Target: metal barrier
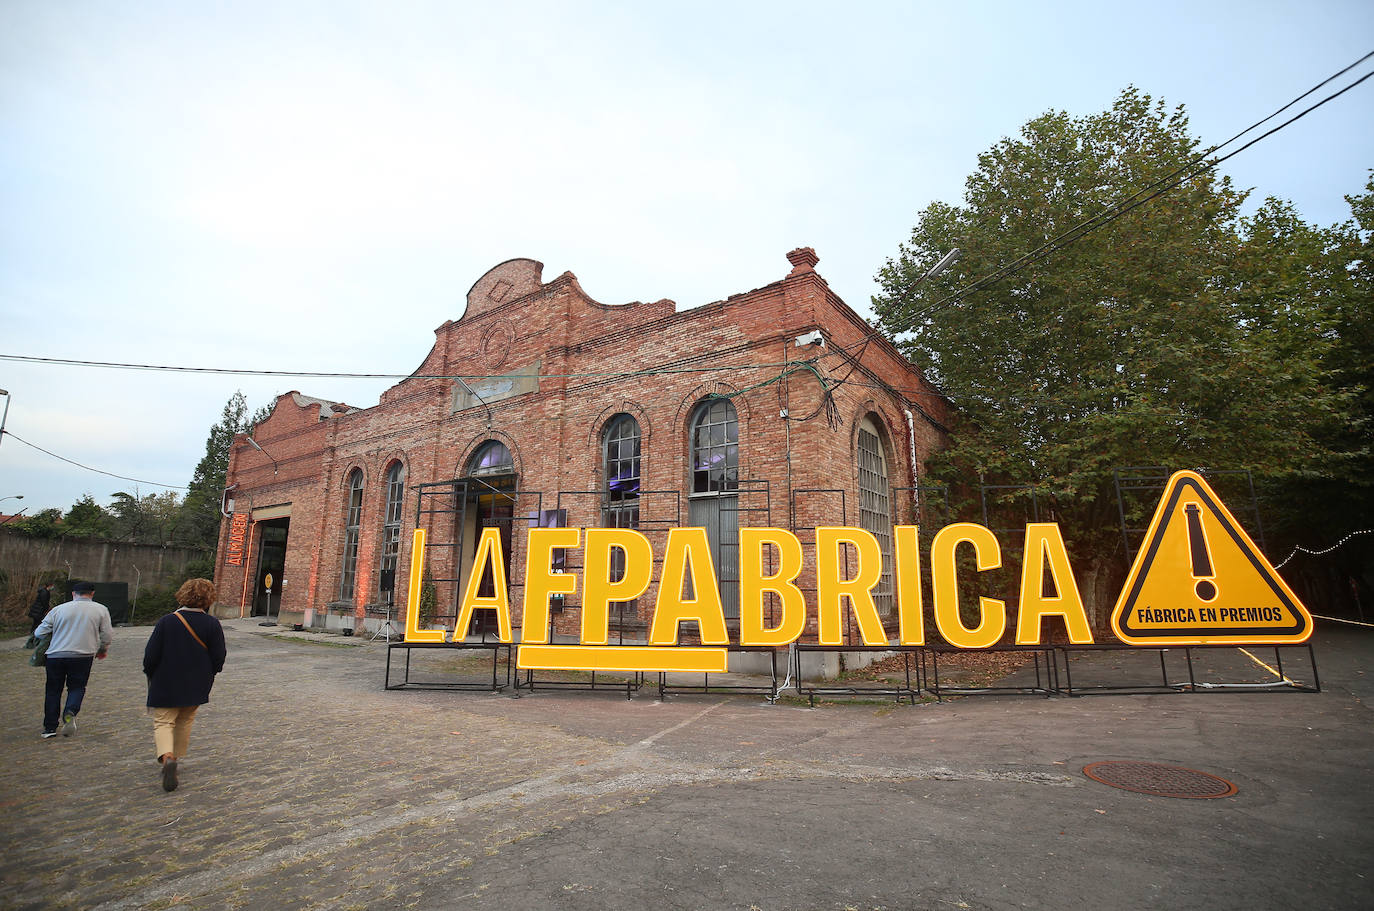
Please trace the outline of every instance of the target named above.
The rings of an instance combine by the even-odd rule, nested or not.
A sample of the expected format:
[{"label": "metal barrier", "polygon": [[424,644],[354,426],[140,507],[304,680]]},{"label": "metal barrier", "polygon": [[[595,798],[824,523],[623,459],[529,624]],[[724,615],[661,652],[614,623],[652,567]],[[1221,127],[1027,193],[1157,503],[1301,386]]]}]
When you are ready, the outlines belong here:
[{"label": "metal barrier", "polygon": [[[814,708],[816,696],[846,696],[850,697],[881,696],[891,697],[898,702],[908,698],[914,706],[922,690],[926,689],[927,672],[924,646],[859,647],[853,646],[832,646],[798,643],[795,647],[796,658],[792,669],[797,679],[796,687],[799,694],[807,697],[809,704]],[[887,686],[875,681],[868,684],[826,684],[808,685],[801,683],[802,654],[843,652],[848,653],[867,651],[901,654],[903,661],[904,684]],[[913,658],[915,662],[916,681],[912,682]]]},{"label": "metal barrier", "polygon": [[[1058,667],[1053,646],[1028,646],[1006,645],[977,650],[977,653],[1023,653],[1032,655],[1035,678],[1034,684],[992,684],[984,686],[958,685],[944,685],[940,679],[939,662],[941,656],[969,654],[969,650],[959,649],[949,646],[925,646],[931,657],[932,672],[927,689],[940,700],[947,695],[1036,695],[1048,697],[1060,693]],[[1044,662],[1043,673],[1041,664],[1042,658]]]},{"label": "metal barrier", "polygon": [[[1057,646],[1064,658],[1064,687],[1059,691],[1066,696],[1225,692],[1295,692],[1316,693],[1321,691],[1314,650],[1310,643],[1281,646],[1240,646],[1232,644],[1173,646],[1143,646],[1116,644]],[[1074,684],[1072,673],[1073,656],[1097,652],[1115,652],[1123,654],[1144,654],[1152,651],[1158,654],[1159,682],[1101,683],[1084,683]],[[1234,680],[1217,682],[1199,679],[1196,652],[1211,656],[1223,655],[1229,650],[1240,652],[1257,666],[1263,668],[1276,679],[1255,681]],[[1307,670],[1311,672],[1312,683],[1304,683],[1293,679],[1284,672],[1282,650],[1304,650],[1308,655]],[[1171,680],[1167,659],[1171,653],[1182,653],[1188,680]],[[1275,667],[1269,667],[1250,652],[1251,647],[1257,650],[1273,648]]]},{"label": "metal barrier", "polygon": [[[656,684],[659,698],[680,694],[760,694],[775,703],[784,689],[793,688],[814,707],[817,697],[885,697],[914,704],[925,693],[939,701],[948,697],[986,695],[1066,696],[1195,693],[1321,692],[1314,648],[1310,643],[1245,647],[1232,644],[1176,646],[1142,646],[1121,644],[1002,646],[968,651],[946,645],[900,646],[824,645],[796,643],[793,657],[784,660],[789,682],[779,683],[779,650],[768,646],[727,646],[729,652],[768,654],[768,682],[741,681],[741,674],[702,673],[698,684],[694,673],[658,672]],[[534,670],[513,670],[516,645],[483,638],[475,641],[433,643],[391,642],[387,647],[385,689],[418,689],[502,691],[513,684],[515,692],[562,689],[623,691],[628,700],[647,683],[647,673],[590,671],[586,680],[536,679]],[[901,658],[900,678],[891,680],[802,682],[801,671],[805,654],[875,652]],[[491,680],[414,680],[411,657],[413,650],[449,652],[485,651],[491,654]],[[1023,654],[1032,659],[1023,667],[982,684],[965,680],[951,683],[947,667],[958,658],[991,654]],[[1119,655],[1119,664],[1095,663],[1079,667],[1076,681],[1074,666],[1091,655]],[[393,651],[406,650],[399,683],[392,681]],[[1272,667],[1250,649],[1264,653],[1272,649]],[[1292,651],[1307,655],[1295,672]],[[1034,678],[1015,681],[1012,675],[1027,672]]]},{"label": "metal barrier", "polygon": [[[592,691],[610,689],[618,690],[624,688],[626,700],[633,699],[633,693],[644,685],[644,672],[610,672],[613,678],[629,673],[627,678],[607,682],[607,672],[590,671],[590,680],[559,680],[546,678],[535,680],[535,670],[516,671],[514,696],[519,697],[521,689],[526,689],[532,694],[537,689],[571,689]],[[602,679],[598,683],[597,674],[602,673]],[[543,670],[543,674],[552,673]]]},{"label": "metal barrier", "polygon": [[[386,666],[385,689],[475,690],[497,692],[504,690],[511,682],[511,671],[512,645],[496,641],[462,642],[401,642],[389,642],[386,651],[387,657]],[[489,651],[491,656],[491,683],[462,680],[417,681],[411,679],[412,671],[411,662],[412,652],[417,649],[423,652],[438,650],[451,652],[468,651]],[[400,649],[406,651],[401,682],[392,683],[392,654]],[[500,658],[503,650],[505,654],[505,681],[501,682],[499,676]]]},{"label": "metal barrier", "polygon": [[[725,648],[732,653],[753,653],[768,654],[770,663],[770,681],[768,685],[722,681],[718,673],[716,683],[711,682],[711,673],[701,673],[702,683],[698,685],[693,683],[670,682],[668,672],[659,672],[658,677],[658,692],[661,699],[673,694],[737,693],[765,695],[769,702],[775,702],[779,694],[778,675],[778,651],[771,646],[744,646],[732,645]],[[685,676],[680,672],[672,672],[681,676]]]}]

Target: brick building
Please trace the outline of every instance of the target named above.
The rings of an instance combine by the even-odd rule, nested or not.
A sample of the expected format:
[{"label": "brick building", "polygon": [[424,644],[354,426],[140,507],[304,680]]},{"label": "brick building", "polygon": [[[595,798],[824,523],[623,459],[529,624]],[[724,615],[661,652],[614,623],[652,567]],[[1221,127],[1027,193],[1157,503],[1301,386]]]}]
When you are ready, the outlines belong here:
[{"label": "brick building", "polygon": [[[945,403],[914,367],[835,294],[816,270],[816,252],[804,247],[789,254],[791,273],[764,287],[679,313],[672,301],[604,305],[586,295],[571,272],[544,283],[541,264],[524,258],[501,263],[472,285],[463,317],[438,327],[433,349],[413,375],[385,391],[376,407],[357,408],[291,392],[279,397],[270,416],[232,446],[216,577],[222,612],[231,615],[278,615],[283,623],[374,628],[389,597],[404,610],[413,530],[419,521],[429,535],[425,572],[435,622],[452,626],[482,527],[501,529],[517,625],[523,574],[522,530],[532,525],[637,527],[652,540],[658,558],[669,527],[707,527],[727,618],[738,613],[736,533],[738,526],[787,527],[808,543],[817,524],[867,527],[889,549],[893,524],[915,522],[921,464],[944,440]],[[611,616],[613,641],[642,640],[655,591],[620,607]],[[576,631],[576,596],[553,610],[555,633]],[[891,579],[884,577],[875,599],[891,614]],[[581,566],[578,553],[567,552],[568,570]]]}]

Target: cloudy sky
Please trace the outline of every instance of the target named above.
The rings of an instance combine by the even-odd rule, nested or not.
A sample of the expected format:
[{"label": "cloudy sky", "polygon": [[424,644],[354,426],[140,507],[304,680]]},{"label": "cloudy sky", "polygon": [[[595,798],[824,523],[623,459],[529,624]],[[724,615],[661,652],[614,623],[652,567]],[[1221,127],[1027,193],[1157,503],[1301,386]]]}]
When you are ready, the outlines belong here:
[{"label": "cloudy sky", "polygon": [[[262,370],[409,374],[423,359],[441,322],[461,316],[467,288],[491,266],[515,256],[543,261],[546,280],[572,270],[590,295],[606,303],[669,298],[689,308],[782,278],[788,249],[813,245],[832,289],[865,314],[876,274],[931,201],[957,202],[978,154],[1043,111],[1100,112],[1129,84],[1190,110],[1192,130],[1207,144],[1226,139],[1374,49],[1374,4],[1354,2],[1100,3],[752,2],[709,3],[205,2],[5,0],[0,6],[0,355]],[[0,439],[0,499],[0,512],[69,506],[77,497],[187,483],[226,400],[240,388],[253,408],[288,390],[370,407],[386,381],[197,375],[0,361],[0,387],[9,391],[8,435]],[[1361,191],[1374,160],[1374,79],[1224,164],[1238,185],[1292,201],[1308,221],[1325,225],[1348,218],[1344,195]],[[142,483],[81,469],[28,446]]]}]

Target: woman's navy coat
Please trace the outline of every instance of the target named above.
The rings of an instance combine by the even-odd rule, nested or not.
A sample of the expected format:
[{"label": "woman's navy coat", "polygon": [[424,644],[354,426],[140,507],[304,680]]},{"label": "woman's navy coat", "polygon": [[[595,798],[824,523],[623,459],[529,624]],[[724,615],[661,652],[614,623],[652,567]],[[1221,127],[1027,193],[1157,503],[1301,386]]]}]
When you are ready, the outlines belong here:
[{"label": "woman's navy coat", "polygon": [[197,610],[186,609],[179,611],[204,643],[206,648],[195,640],[175,614],[168,614],[158,621],[147,643],[143,661],[144,671],[149,680],[147,703],[148,707],[183,707],[207,703],[215,675],[222,670],[227,654],[222,626],[217,619]]}]

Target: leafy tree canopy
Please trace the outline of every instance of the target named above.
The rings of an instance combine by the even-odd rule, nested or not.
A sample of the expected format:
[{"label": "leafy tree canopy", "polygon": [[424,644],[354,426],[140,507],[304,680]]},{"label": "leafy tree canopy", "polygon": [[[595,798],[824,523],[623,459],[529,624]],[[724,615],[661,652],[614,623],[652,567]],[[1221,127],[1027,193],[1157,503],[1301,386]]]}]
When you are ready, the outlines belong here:
[{"label": "leafy tree canopy", "polygon": [[173,529],[180,514],[181,504],[178,496],[174,491],[142,494],[136,488],[133,493],[122,491],[114,493],[109,510],[113,517],[113,535],[116,539],[140,543],[159,544],[171,543]]},{"label": "leafy tree canopy", "polygon": [[75,537],[108,537],[113,529],[113,518],[105,509],[95,502],[89,492],[77,500],[62,519],[62,534]]},{"label": "leafy tree canopy", "polygon": [[[1139,465],[1246,467],[1270,476],[1320,468],[1331,460],[1331,429],[1343,423],[1353,392],[1331,377],[1339,342],[1337,300],[1346,275],[1338,237],[1304,224],[1287,203],[1269,199],[1251,217],[1241,215],[1246,194],[1209,170],[982,290],[949,302],[955,292],[1191,163],[1201,151],[1184,112],[1128,87],[1108,111],[1076,118],[1058,111],[1039,116],[980,156],[960,207],[937,202],[921,212],[910,239],[877,275],[883,291],[873,301],[879,323],[951,398],[962,418],[948,460],[963,477],[985,477],[989,483],[1036,485],[1060,522],[1097,559],[1119,543],[1110,475],[1113,467]],[[953,268],[923,281],[922,276],[952,247],[963,254]]]},{"label": "leafy tree canopy", "polygon": [[62,536],[62,511],[56,508],[46,508],[33,515],[7,523],[5,527],[25,536],[37,538],[56,538]]},{"label": "leafy tree canopy", "polygon": [[196,467],[176,525],[177,542],[214,548],[218,541],[221,517],[221,497],[224,488],[230,450],[235,435],[250,432],[257,423],[265,418],[271,409],[265,406],[249,417],[245,396],[237,390],[225,404],[219,421],[210,428],[204,455]]}]

